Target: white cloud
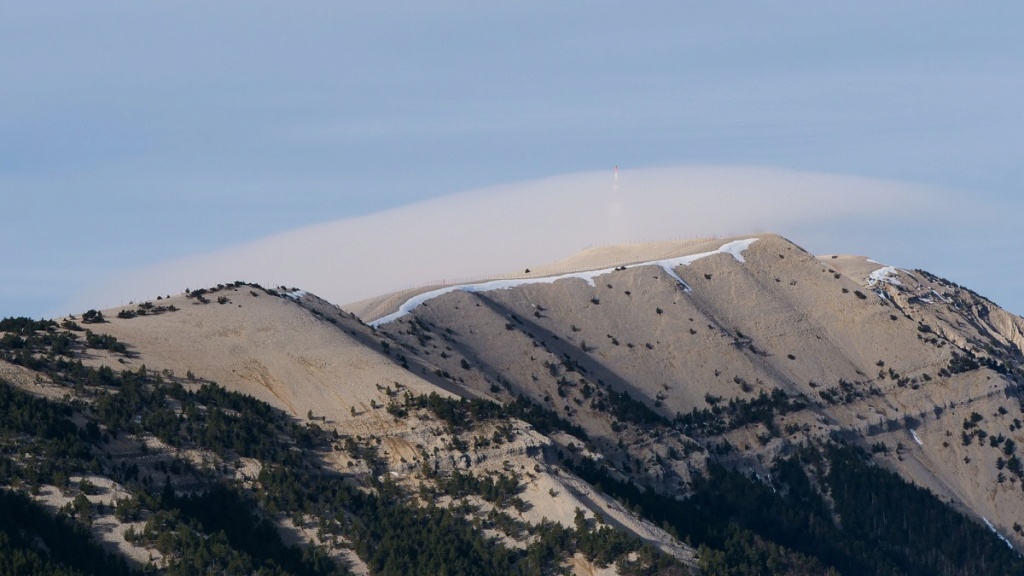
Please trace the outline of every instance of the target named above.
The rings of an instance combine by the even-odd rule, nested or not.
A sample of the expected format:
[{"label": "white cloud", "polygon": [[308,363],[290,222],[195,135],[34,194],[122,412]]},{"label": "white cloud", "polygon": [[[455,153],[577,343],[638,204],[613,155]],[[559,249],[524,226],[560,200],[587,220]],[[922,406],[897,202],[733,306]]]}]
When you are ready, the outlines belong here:
[{"label": "white cloud", "polygon": [[[753,167],[686,167],[621,171],[617,189],[610,171],[577,173],[453,194],[370,215],[303,228],[212,253],[194,256],[135,271],[73,299],[67,310],[106,306],[237,280],[300,287],[340,304],[439,280],[475,278],[511,272],[557,260],[590,246],[628,242],[771,231],[786,234],[803,231],[816,236],[839,223],[868,221],[897,225],[910,210],[919,217],[943,211],[942,193],[927,187],[889,181]],[[849,225],[836,228],[849,236]]]}]

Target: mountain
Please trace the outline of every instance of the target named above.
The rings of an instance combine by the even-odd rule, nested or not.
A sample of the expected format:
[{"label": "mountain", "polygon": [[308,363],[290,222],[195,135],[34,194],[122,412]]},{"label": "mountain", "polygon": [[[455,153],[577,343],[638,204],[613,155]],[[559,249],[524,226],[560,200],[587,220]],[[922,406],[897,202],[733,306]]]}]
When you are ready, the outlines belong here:
[{"label": "mountain", "polygon": [[543,574],[1022,574],[1024,468],[1021,464],[1024,321],[964,287],[920,270],[901,270],[851,255],[815,256],[780,236],[760,236],[618,246],[589,250],[564,261],[470,284],[426,287],[339,307],[304,291],[233,282],[119,308],[54,320],[6,319],[0,323],[4,521],[0,547],[8,572],[93,573],[149,569],[170,573]]}]

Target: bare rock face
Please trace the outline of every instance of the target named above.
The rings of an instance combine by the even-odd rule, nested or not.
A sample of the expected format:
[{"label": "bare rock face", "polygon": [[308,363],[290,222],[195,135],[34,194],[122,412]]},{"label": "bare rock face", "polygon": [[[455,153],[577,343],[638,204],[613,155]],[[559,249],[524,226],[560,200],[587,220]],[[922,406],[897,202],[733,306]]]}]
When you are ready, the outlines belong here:
[{"label": "bare rock face", "polygon": [[[1024,500],[999,470],[993,453],[985,454],[977,441],[964,447],[961,424],[965,413],[999,414],[1000,425],[986,432],[1024,442],[1024,432],[1011,423],[1024,417],[1017,399],[1023,320],[966,289],[922,271],[903,271],[852,256],[816,257],[779,236],[764,236],[685,247],[695,258],[670,253],[659,260],[611,267],[597,274],[570,273],[557,280],[512,281],[487,290],[451,288],[377,327],[379,332],[461,388],[505,401],[522,394],[583,428],[612,465],[665,490],[681,490],[692,474],[703,469],[709,446],[730,445],[729,452],[715,458],[766,475],[771,463],[805,443],[837,438],[889,448],[876,459],[911,480],[984,517],[1006,535],[1024,511]],[[770,405],[775,415],[771,421],[744,422],[722,408]],[[910,433],[916,430],[932,439],[918,443]],[[976,463],[965,470],[964,459]]]},{"label": "bare rock face", "polygon": [[[624,493],[660,494],[670,502],[692,496],[717,466],[733,470],[774,491],[778,465],[838,443],[862,447],[880,465],[995,530],[1017,548],[1023,547],[1024,469],[1017,454],[1024,441],[1022,402],[1024,321],[968,289],[921,270],[899,270],[856,256],[815,256],[782,237],[766,234],[739,238],[595,249],[557,264],[479,284],[435,287],[360,303],[363,319],[302,290],[231,284],[103,312],[106,321],[88,326],[94,335],[130,345],[124,352],[88,345],[80,356],[83,366],[142,374],[194,391],[211,382],[267,403],[322,443],[315,450],[291,446],[326,476],[340,476],[369,494],[395,483],[420,506],[437,505],[456,512],[510,548],[523,549],[538,539],[532,531],[551,522],[570,530],[611,525],[696,569],[697,551],[660,525],[584,479],[589,473]],[[199,491],[209,479],[167,468],[187,464],[258,495],[263,472],[274,468],[255,458],[227,457],[198,449],[183,450],[145,436],[117,438],[108,457],[121,470],[167,482],[170,490]],[[299,544],[324,546],[331,558],[352,558],[358,570],[369,571],[365,558],[321,520],[275,510],[277,525]],[[36,395],[57,400],[76,397],[79,409],[107,392],[72,390],[60,378],[0,360],[0,377]],[[616,569],[576,554],[562,559],[578,571]],[[166,406],[181,421],[198,411],[179,397]],[[122,536],[115,545],[143,558],[144,542],[128,546]],[[131,494],[124,486],[110,480],[112,493]],[[495,485],[515,486],[514,497],[495,489]],[[828,471],[819,468],[807,477],[820,481]],[[87,408],[74,421],[86,430]],[[827,489],[817,487],[823,502],[831,502]]]}]

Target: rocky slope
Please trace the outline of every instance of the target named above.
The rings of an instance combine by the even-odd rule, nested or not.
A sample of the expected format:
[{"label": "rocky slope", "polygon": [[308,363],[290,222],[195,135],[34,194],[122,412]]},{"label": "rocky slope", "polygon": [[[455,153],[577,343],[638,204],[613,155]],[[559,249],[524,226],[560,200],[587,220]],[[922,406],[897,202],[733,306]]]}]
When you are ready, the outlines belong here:
[{"label": "rocky slope", "polygon": [[[878,461],[977,516],[986,518],[1018,546],[1024,543],[1014,525],[1024,514],[1018,476],[999,464],[1016,455],[991,444],[994,437],[1024,442],[1018,393],[1023,320],[965,288],[922,271],[902,271],[849,255],[816,257],[779,236],[763,235],[737,241],[713,241],[684,251],[706,255],[669,271],[662,263],[626,265],[589,278],[569,277],[553,282],[528,282],[484,293],[457,290],[432,298],[403,316],[377,325],[380,332],[402,343],[408,354],[429,362],[464,388],[505,400],[522,393],[583,427],[600,451],[624,470],[631,469],[667,491],[683,490],[693,471],[702,469],[704,453],[674,461],[665,457],[670,448],[680,453],[688,442],[719,444],[725,440],[736,449],[726,458],[731,464],[764,475],[774,460],[803,444],[838,437],[878,450]],[[684,416],[734,403],[750,402],[775,390],[804,406],[779,415],[772,422],[737,425],[708,435]],[[642,422],[634,422],[602,398],[623,393],[674,425],[653,431]],[[983,415],[977,427],[963,428],[973,412]],[[977,438],[968,444],[963,432]]]},{"label": "rocky slope", "polygon": [[[490,282],[410,291],[350,306],[351,313],[301,290],[233,283],[50,322],[4,320],[0,379],[55,407],[51,419],[71,421],[84,443],[77,456],[58,459],[67,470],[40,469],[17,445],[33,435],[16,418],[4,433],[4,485],[88,522],[101,541],[139,564],[174,573],[193,557],[173,546],[171,514],[200,534],[216,525],[190,504],[198,497],[246,502],[254,522],[270,522],[283,551],[273,564],[294,573],[414,573],[406,561],[425,553],[417,522],[446,522],[456,542],[430,544],[441,564],[418,564],[448,573],[614,572],[618,574],[759,571],[771,573],[901,573],[975,571],[977,557],[1000,558],[990,573],[1011,573],[1020,557],[1005,547],[1024,547],[1024,472],[1016,448],[1024,442],[1020,389],[1024,321],[961,286],[922,271],[892,269],[859,256],[815,256],[778,235],[606,248]],[[858,513],[873,509],[849,479],[873,482],[880,502],[895,494],[905,520],[859,527]],[[260,550],[229,531],[224,554],[251,571],[270,565]],[[479,549],[493,547],[471,567],[451,565],[459,545]],[[918,531],[910,517],[940,518],[942,536]],[[945,549],[944,536],[971,548],[942,555],[899,551]],[[386,512],[364,516],[367,498],[393,502]],[[907,539],[890,551],[878,538]],[[381,529],[372,517],[403,518]],[[12,395],[7,409],[34,401]]]}]

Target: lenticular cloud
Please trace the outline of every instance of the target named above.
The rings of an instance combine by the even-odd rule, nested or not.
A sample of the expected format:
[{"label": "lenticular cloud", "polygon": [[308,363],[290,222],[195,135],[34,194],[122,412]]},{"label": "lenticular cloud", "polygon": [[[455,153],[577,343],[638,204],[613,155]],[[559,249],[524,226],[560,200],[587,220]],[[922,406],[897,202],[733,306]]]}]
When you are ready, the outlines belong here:
[{"label": "lenticular cloud", "polygon": [[366,216],[306,227],[250,243],[160,264],[125,276],[78,297],[67,309],[107,306],[236,280],[303,288],[341,305],[413,286],[474,280],[552,262],[588,247],[622,243],[742,234],[765,231],[826,237],[831,229],[856,245],[850,235],[862,221],[898,223],[909,210],[920,216],[923,210],[941,210],[938,191],[910,184],[845,176],[748,167],[687,167],[620,171],[616,180],[612,171],[571,174],[447,195]]}]

